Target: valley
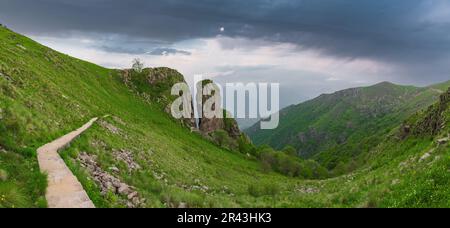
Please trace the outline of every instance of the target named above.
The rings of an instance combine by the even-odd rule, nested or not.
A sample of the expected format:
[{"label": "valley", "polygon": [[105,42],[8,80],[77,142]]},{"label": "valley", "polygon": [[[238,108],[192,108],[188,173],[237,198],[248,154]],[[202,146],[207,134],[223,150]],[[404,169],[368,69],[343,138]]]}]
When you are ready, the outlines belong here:
[{"label": "valley", "polygon": [[[287,208],[304,207],[308,208],[337,207],[449,207],[450,185],[450,150],[448,142],[450,123],[448,83],[425,88],[407,87],[384,83],[367,88],[352,89],[321,97],[282,111],[280,128],[275,132],[258,132],[254,129],[247,130],[256,145],[268,144],[274,147],[253,145],[237,127],[235,122],[219,121],[208,123],[201,132],[192,128],[192,119],[175,120],[167,113],[167,106],[171,101],[169,90],[174,83],[184,81],[183,75],[169,68],[148,68],[139,73],[129,70],[109,69],[59,53],[11,30],[0,27],[0,207],[49,207],[49,200],[45,196],[49,186],[47,174],[39,169],[37,154],[38,148],[80,127],[94,117],[111,115],[96,122],[59,155],[81,184],[96,208],[152,207],[161,208],[237,208],[280,207]],[[124,183],[133,194],[116,186],[115,182]],[[348,168],[354,159],[357,164],[352,168]],[[287,145],[294,145],[294,154],[291,148],[283,148]],[[345,167],[337,173],[336,167]],[[296,156],[299,150],[301,157]]]},{"label": "valley", "polygon": [[443,91],[437,88],[450,88],[450,81],[427,87],[403,86],[385,82],[369,87],[348,89],[331,94],[324,94],[312,100],[281,110],[281,124],[276,130],[259,130],[258,123],[245,131],[257,145],[267,144],[279,150],[287,145],[293,146],[299,156],[306,159],[311,158],[318,161],[329,169],[336,169],[340,175],[344,170],[351,171],[365,162],[357,159],[368,153],[384,139],[386,135],[397,127],[406,119],[417,112],[427,108],[438,100]]}]

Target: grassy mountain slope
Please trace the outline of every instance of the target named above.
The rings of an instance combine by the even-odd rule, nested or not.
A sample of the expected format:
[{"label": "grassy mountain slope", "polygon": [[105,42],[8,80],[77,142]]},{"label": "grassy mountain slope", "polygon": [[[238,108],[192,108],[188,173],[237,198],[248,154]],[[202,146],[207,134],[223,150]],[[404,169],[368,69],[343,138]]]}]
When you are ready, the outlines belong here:
[{"label": "grassy mountain slope", "polygon": [[[34,181],[29,177],[14,176],[18,169],[25,169],[45,180],[38,170],[35,151],[40,146],[80,126],[92,117],[109,114],[116,118],[105,119],[86,134],[82,137],[63,155],[85,186],[96,204],[100,206],[118,206],[119,196],[104,197],[99,194],[99,190],[75,161],[77,154],[81,152],[99,155],[98,162],[105,171],[114,166],[122,168],[119,177],[139,190],[140,194],[148,198],[148,206],[175,206],[183,201],[190,206],[243,206],[257,205],[254,201],[261,201],[261,205],[272,205],[271,201],[263,198],[257,200],[248,194],[248,187],[269,185],[274,182],[287,183],[282,175],[274,174],[261,174],[259,163],[242,155],[221,149],[174,121],[162,110],[160,104],[149,102],[137,95],[124,84],[121,77],[117,71],[103,68],[51,50],[9,30],[1,28],[0,33],[0,70],[1,74],[0,107],[2,111],[0,126],[0,146],[9,152],[2,154],[0,169],[8,176],[1,182],[0,193],[9,198],[0,205],[7,206],[16,202],[17,206],[42,206],[46,203],[37,204],[38,199],[43,200],[46,185],[32,197],[28,197],[34,186],[27,183]],[[143,169],[130,173],[124,168],[124,164],[113,157],[112,151],[122,149],[132,151],[135,159]],[[30,164],[22,168],[23,159]],[[194,188],[190,193],[184,188]],[[14,200],[11,194],[22,200]],[[10,164],[9,160],[15,160],[15,164]],[[116,127],[118,132],[111,132]],[[21,158],[12,159],[13,155]]]},{"label": "grassy mountain slope", "polygon": [[281,111],[280,126],[274,130],[259,130],[258,124],[245,131],[256,144],[268,144],[276,148],[281,148],[288,144],[294,146],[302,157],[317,159],[330,168],[334,168],[341,163],[347,163],[359,154],[367,152],[381,141],[386,133],[400,124],[403,120],[417,111],[427,107],[436,101],[441,92],[437,88],[449,87],[450,82],[435,88],[430,87],[422,88],[396,85],[386,82],[369,87],[348,89],[331,94],[322,95],[317,98],[298,105],[289,107]]},{"label": "grassy mountain slope", "polygon": [[[40,174],[36,160],[36,148],[80,126],[92,117],[110,115],[103,118],[77,140],[66,150],[61,153],[66,162],[83,185],[97,207],[125,207],[125,197],[113,192],[102,194],[99,185],[93,181],[92,175],[78,161],[79,154],[85,152],[94,158],[101,169],[135,188],[141,197],[146,199],[144,206],[150,207],[339,207],[450,206],[448,187],[449,144],[436,145],[435,140],[448,131],[448,117],[443,129],[439,129],[439,134],[429,135],[422,133],[409,136],[404,139],[388,138],[365,158],[369,161],[366,167],[349,175],[327,180],[314,181],[286,177],[273,172],[264,172],[260,164],[256,159],[235,152],[222,149],[207,141],[167,115],[158,102],[144,99],[125,85],[119,72],[94,65],[51,50],[5,28],[0,29],[0,207],[45,207],[45,175]],[[125,159],[120,159],[117,151],[128,151],[132,155]],[[417,160],[431,149],[435,149],[425,161]],[[131,169],[129,162],[138,164],[140,168]]]}]

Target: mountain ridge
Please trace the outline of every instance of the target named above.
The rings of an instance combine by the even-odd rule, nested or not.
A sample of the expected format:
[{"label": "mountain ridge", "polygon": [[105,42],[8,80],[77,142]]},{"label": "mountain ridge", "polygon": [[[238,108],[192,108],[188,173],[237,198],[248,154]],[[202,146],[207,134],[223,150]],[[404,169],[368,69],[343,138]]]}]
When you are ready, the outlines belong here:
[{"label": "mountain ridge", "polygon": [[[382,82],[371,86],[346,89],[329,94],[323,94],[311,100],[288,107],[280,111],[280,127],[271,131],[260,131],[257,124],[245,131],[257,145],[267,144],[278,149],[290,144],[295,147],[301,157],[318,159],[330,168],[334,168],[337,164],[336,158],[329,158],[340,156],[344,153],[350,153],[345,156],[344,162],[349,162],[354,157],[360,153],[366,152],[380,141],[383,134],[400,124],[405,118],[422,109],[427,107],[437,100],[440,94],[436,89],[450,86],[450,81],[425,87],[403,86],[388,82]],[[365,148],[357,141],[374,134],[369,147]],[[327,154],[321,158],[320,153]],[[365,135],[361,138],[356,134]],[[360,129],[357,133],[355,129]],[[349,148],[347,144],[352,144]]]},{"label": "mountain ridge", "polygon": [[[104,68],[52,50],[12,31],[0,27],[0,208],[48,207],[45,195],[47,186],[46,175],[39,172],[36,151],[39,147],[77,128],[94,116],[111,115],[96,122],[89,130],[72,142],[70,147],[60,152],[61,157],[82,185],[97,208],[124,207],[132,206],[166,208],[189,208],[308,207],[448,207],[450,201],[448,165],[450,161],[448,142],[437,143],[449,130],[448,108],[436,119],[433,113],[445,107],[434,103],[429,112],[422,112],[412,117],[411,122],[424,123],[418,126],[434,126],[427,119],[445,121],[443,128],[435,135],[428,134],[429,128],[425,127],[425,131],[402,138],[395,129],[380,133],[381,142],[361,157],[365,165],[348,173],[321,180],[315,180],[308,177],[325,172],[316,162],[299,158],[292,159],[292,148],[277,152],[271,148],[248,148],[253,154],[222,148],[190,130],[164,112],[164,106],[144,98],[125,85],[121,74],[117,70]],[[136,205],[125,194],[122,183],[138,193]],[[266,169],[268,164],[280,170]],[[299,176],[291,175],[298,172],[308,174]],[[427,97],[428,92],[418,97]]]}]

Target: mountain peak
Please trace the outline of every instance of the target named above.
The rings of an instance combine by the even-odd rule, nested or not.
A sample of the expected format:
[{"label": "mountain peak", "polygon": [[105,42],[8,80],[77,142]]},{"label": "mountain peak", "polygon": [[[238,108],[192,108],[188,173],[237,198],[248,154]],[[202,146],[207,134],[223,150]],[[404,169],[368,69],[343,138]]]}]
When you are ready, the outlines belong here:
[{"label": "mountain peak", "polygon": [[381,82],[370,87],[394,87],[399,86],[395,84],[388,81],[384,81],[382,82]]}]

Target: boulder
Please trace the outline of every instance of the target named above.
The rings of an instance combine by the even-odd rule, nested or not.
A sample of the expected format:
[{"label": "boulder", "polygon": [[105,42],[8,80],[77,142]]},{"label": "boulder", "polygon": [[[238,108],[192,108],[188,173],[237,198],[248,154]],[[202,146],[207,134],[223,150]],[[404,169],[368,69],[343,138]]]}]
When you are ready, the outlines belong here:
[{"label": "boulder", "polygon": [[131,200],[139,195],[138,194],[135,190],[134,192],[130,193],[127,197],[130,201]]},{"label": "boulder", "polygon": [[129,186],[125,184],[121,184],[121,185],[118,189],[118,193],[122,195],[127,195],[129,193],[130,189],[130,187]]},{"label": "boulder", "polygon": [[449,142],[449,137],[445,138],[439,139],[438,138],[437,143],[441,145],[448,143],[446,142]]},{"label": "boulder", "polygon": [[422,162],[429,158],[431,155],[430,153],[426,153],[418,160],[421,162]]},{"label": "boulder", "polygon": [[114,179],[112,183],[112,184],[115,188],[119,188],[123,185],[122,184],[119,180],[115,179]]}]

